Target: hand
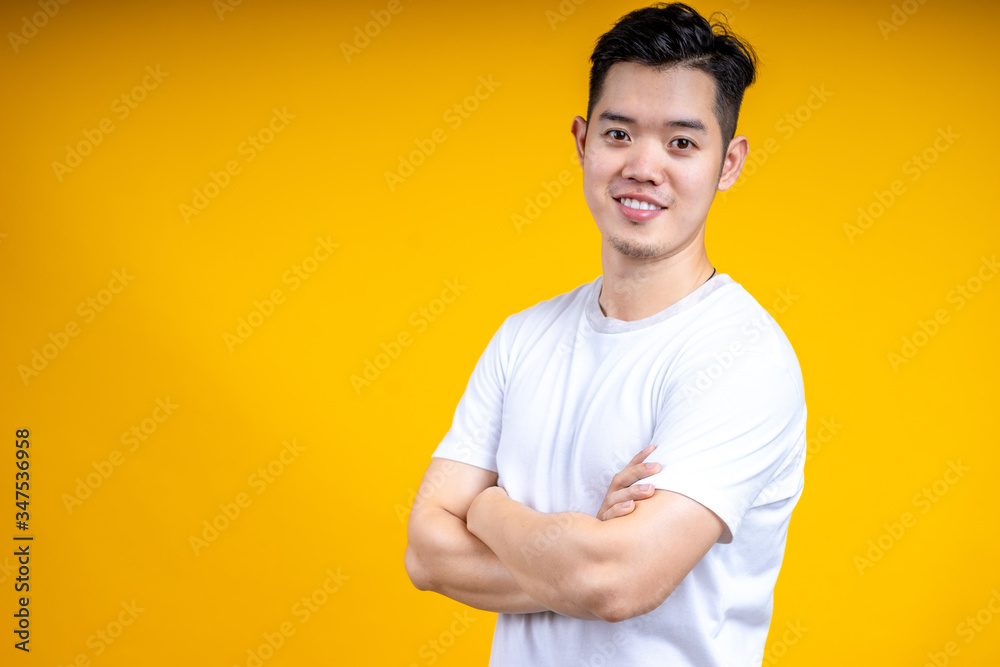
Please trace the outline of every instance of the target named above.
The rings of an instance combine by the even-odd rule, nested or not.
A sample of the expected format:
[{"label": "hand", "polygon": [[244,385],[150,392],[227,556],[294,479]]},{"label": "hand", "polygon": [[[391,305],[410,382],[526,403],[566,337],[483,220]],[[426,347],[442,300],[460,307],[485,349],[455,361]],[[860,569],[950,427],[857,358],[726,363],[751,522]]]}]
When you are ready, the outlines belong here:
[{"label": "hand", "polygon": [[656,492],[652,484],[633,485],[636,481],[652,475],[660,471],[661,467],[660,463],[644,463],[645,459],[654,451],[656,445],[651,444],[640,452],[618,473],[613,477],[601,507],[596,516],[600,521],[605,521],[630,514],[634,509],[637,501],[649,498]]}]

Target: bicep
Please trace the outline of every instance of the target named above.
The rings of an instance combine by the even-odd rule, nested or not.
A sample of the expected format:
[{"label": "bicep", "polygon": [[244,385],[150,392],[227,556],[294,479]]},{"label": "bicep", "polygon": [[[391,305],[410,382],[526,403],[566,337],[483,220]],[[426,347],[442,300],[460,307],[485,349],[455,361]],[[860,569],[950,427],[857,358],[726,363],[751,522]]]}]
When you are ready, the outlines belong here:
[{"label": "bicep", "polygon": [[601,527],[607,532],[606,541],[620,557],[608,559],[609,568],[603,574],[606,590],[618,590],[607,603],[614,607],[604,613],[612,618],[626,618],[653,610],[664,601],[707,553],[724,532],[725,524],[714,512],[691,498],[671,491],[657,490],[652,497],[638,503],[630,515],[602,523]]},{"label": "bicep", "polygon": [[725,373],[699,393],[687,392],[682,385],[691,379],[689,375],[679,380],[663,405],[652,439],[659,446],[647,460],[661,463],[661,471],[643,480],[657,488],[681,494],[698,501],[721,517],[728,525],[721,542],[732,541],[748,511],[780,472],[800,459],[804,453],[806,412],[801,386],[789,369],[759,351],[747,351],[740,356]]},{"label": "bicep", "polygon": [[664,571],[671,569],[682,577],[686,575],[719,539],[725,528],[725,524],[719,516],[702,504],[682,494],[665,490],[657,490],[651,499],[638,503],[630,525],[621,526],[631,538],[655,548],[637,551],[637,560],[656,570]]},{"label": "bicep", "polygon": [[469,507],[477,495],[486,488],[497,485],[497,473],[468,464],[448,459],[435,457],[431,459],[418,488],[411,512],[411,521],[422,512],[428,510],[442,509],[465,521]]}]

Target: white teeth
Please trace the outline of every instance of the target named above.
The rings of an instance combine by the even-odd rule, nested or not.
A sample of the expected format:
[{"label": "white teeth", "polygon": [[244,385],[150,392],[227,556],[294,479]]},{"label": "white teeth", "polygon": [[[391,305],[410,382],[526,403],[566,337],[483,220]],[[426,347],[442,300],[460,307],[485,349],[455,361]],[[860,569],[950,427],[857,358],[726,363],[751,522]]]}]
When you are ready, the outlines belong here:
[{"label": "white teeth", "polygon": [[627,207],[640,210],[658,210],[663,207],[656,206],[643,201],[627,198],[623,198],[619,200],[620,202]]}]

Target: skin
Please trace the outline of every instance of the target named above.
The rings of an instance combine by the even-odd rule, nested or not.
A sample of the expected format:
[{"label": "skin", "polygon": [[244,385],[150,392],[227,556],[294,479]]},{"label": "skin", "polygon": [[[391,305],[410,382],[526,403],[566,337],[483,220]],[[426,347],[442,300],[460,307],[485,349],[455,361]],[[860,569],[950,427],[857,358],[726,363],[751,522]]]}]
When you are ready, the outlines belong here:
[{"label": "skin", "polygon": [[[643,450],[614,477],[596,517],[574,512],[540,513],[512,499],[496,484],[497,474],[455,462],[432,459],[410,515],[405,565],[413,583],[422,590],[433,590],[477,608],[510,613],[527,613],[548,610],[578,618],[617,622],[657,608],[720,537],[726,526],[712,511],[682,495],[634,483],[658,471],[658,464],[645,465],[653,445]],[[631,63],[617,63],[609,69],[602,95],[594,107],[591,123],[577,116],[570,126],[583,172],[584,195],[602,237],[603,286],[599,302],[606,316],[628,321],[648,317],[675,303],[706,281],[713,272],[704,245],[704,226],[716,191],[728,189],[737,179],[748,152],[747,137],[734,137],[724,148],[720,127],[714,115],[715,82],[707,73],[688,68],[653,69]],[[630,212],[618,201],[623,195],[656,203],[662,210]]]},{"label": "skin", "polygon": [[[472,501],[486,489],[496,489],[497,474],[474,466],[435,458],[431,461],[418,489],[408,523],[408,542],[404,558],[405,567],[414,585],[421,590],[432,590],[475,608],[502,613],[527,613],[550,610],[529,596],[494,553],[468,529],[466,521]],[[597,520],[606,521],[631,514],[639,502],[655,494],[652,485],[632,485],[638,481],[660,471],[660,463],[643,463],[656,446],[650,445],[638,454],[613,478],[597,516]]]},{"label": "skin", "polygon": [[[746,136],[735,136],[723,151],[722,131],[714,114],[715,81],[703,71],[679,66],[662,71],[631,63],[617,63],[609,69],[601,99],[594,106],[591,123],[578,116],[572,122],[571,130],[582,169],[585,198],[602,237],[603,287],[599,302],[606,316],[628,321],[641,319],[661,311],[698,287],[713,274],[704,243],[706,218],[716,192],[734,185],[750,148]],[[630,219],[616,199],[624,194],[641,195],[666,207],[646,220],[639,222]]]}]

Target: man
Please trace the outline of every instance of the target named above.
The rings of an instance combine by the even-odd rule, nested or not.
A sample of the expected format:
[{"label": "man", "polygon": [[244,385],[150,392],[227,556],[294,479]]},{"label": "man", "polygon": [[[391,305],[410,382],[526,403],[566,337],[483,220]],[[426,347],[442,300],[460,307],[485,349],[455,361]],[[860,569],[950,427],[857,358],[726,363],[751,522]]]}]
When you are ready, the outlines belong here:
[{"label": "man", "polygon": [[751,48],[721,25],[713,26],[684,4],[649,7],[627,15],[599,40],[593,54],[587,119],[574,118],[571,129],[582,168],[586,202],[602,235],[602,277],[508,318],[488,344],[459,403],[452,426],[432,457],[410,516],[405,564],[414,584],[478,608],[498,612],[491,665],[760,665],[790,516],[803,488],[806,414],[800,368],[790,344],[773,319],[736,281],[711,266],[704,245],[705,222],[716,191],[728,189],[737,179],[748,152],[748,138],[733,135],[744,90],[754,80],[756,59]]}]

